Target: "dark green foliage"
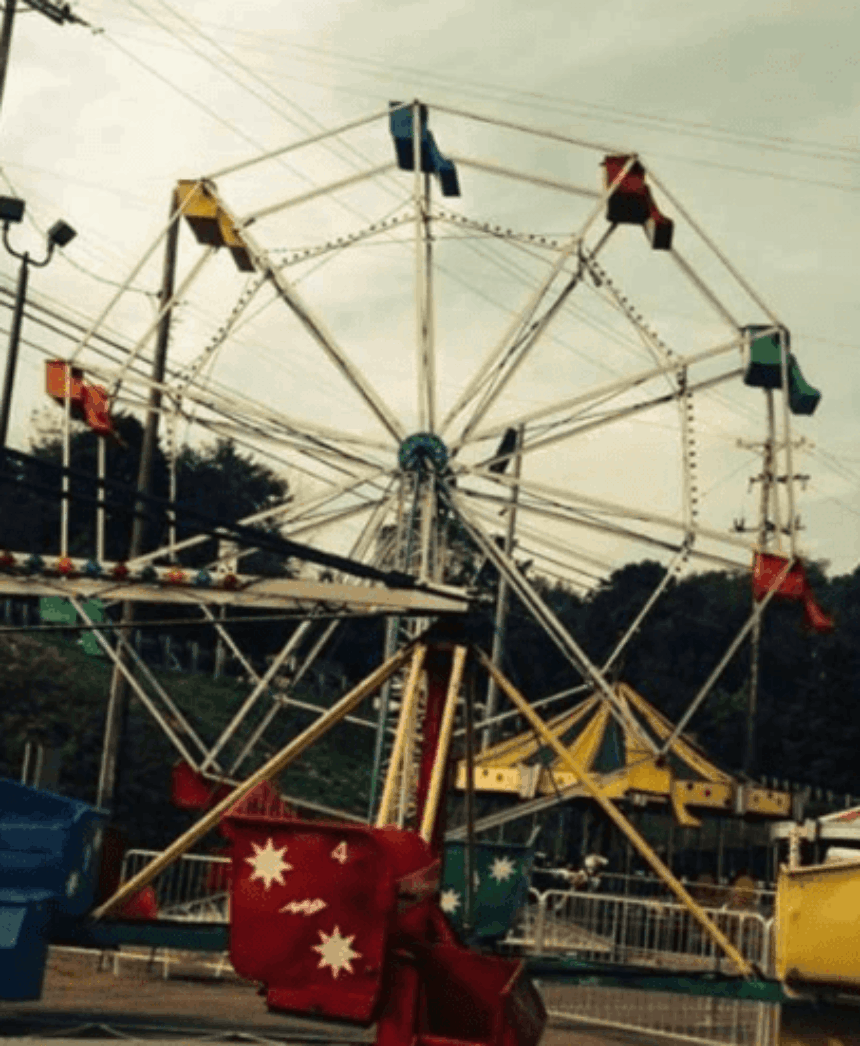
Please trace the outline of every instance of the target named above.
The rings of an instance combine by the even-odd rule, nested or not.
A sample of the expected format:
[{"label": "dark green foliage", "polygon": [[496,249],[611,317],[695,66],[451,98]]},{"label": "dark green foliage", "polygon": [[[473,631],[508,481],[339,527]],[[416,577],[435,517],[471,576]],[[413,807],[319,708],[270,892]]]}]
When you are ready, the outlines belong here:
[{"label": "dark green foliage", "polygon": [[[845,793],[859,791],[856,754],[860,743],[860,612],[860,572],[816,583],[820,603],[837,617],[837,629],[830,637],[803,633],[799,606],[772,606],[762,631],[757,773]],[[18,774],[25,737],[63,748],[62,790],[90,802],[94,796],[110,671],[108,664],[86,657],[73,643],[18,636],[0,643],[0,774]],[[673,720],[677,720],[736,634],[750,610],[750,586],[746,577],[714,573],[695,575],[670,586],[629,646],[622,676]],[[169,772],[175,753],[136,700],[132,706],[124,790],[117,811],[133,845],[161,846],[188,824],[189,817],[174,810],[169,801]],[[359,813],[366,809],[374,731],[344,723],[287,770],[281,783],[288,793]],[[655,564],[643,563],[623,569],[588,600],[538,581],[547,602],[598,662],[635,617],[660,575]],[[703,747],[728,769],[738,770],[742,761],[750,650],[745,643],[689,726]],[[383,638],[381,623],[356,621],[341,627],[341,638],[328,647],[318,670],[302,681],[297,698],[327,707],[380,662]],[[575,673],[538,628],[515,603],[509,628],[505,668],[527,695],[538,698],[576,683]],[[173,674],[161,677],[177,703],[205,740],[212,742],[248,691],[236,681]],[[248,772],[307,726],[317,713],[293,709],[281,711],[243,771]],[[269,654],[286,638],[283,625],[266,649]],[[369,706],[355,714],[372,719]]]}]

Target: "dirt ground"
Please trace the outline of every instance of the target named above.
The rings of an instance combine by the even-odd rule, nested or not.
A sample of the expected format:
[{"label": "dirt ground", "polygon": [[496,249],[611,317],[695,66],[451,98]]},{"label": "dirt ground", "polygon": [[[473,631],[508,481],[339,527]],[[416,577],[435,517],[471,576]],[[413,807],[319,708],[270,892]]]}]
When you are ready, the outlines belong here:
[{"label": "dirt ground", "polygon": [[[373,1042],[373,1031],[288,1017],[268,1012],[255,986],[238,980],[230,968],[218,970],[216,955],[207,966],[196,956],[171,964],[169,977],[164,980],[162,964],[122,957],[115,974],[110,957],[100,970],[100,954],[51,949],[42,999],[34,1002],[0,1002],[0,1041],[23,1045],[47,1040],[60,1046],[61,1036],[91,1025],[90,1042],[98,1035],[96,1025],[116,1030],[123,1039],[130,1036],[152,1044],[155,1036],[181,1043],[185,1031],[190,1042],[202,1031],[228,1038],[230,1031],[248,1041],[270,1041]],[[591,1029],[579,1023],[553,1021],[542,1039],[542,1046],[650,1046],[664,1039]]]}]

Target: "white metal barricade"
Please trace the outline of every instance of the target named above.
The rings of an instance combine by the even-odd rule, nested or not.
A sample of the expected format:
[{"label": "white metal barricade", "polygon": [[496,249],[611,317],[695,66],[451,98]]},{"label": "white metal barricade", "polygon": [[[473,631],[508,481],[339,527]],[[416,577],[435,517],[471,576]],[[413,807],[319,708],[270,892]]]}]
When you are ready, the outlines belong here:
[{"label": "white metal barricade", "polygon": [[[201,922],[229,922],[229,886],[228,877],[230,858],[211,855],[185,854],[156,877],[152,884],[157,900],[159,917]],[[156,851],[142,850],[128,850],[124,857],[121,873],[121,882],[127,881],[160,854]]]},{"label": "white metal barricade", "polygon": [[569,1022],[582,1022],[590,1026],[659,1035],[661,1042],[683,1042],[709,1046],[776,1046],[779,1041],[779,1004],[747,1000],[588,985],[558,985],[537,983],[552,1023],[556,1027],[562,1027]]},{"label": "white metal barricade", "polygon": [[[654,966],[666,969],[689,970],[730,970],[730,964],[688,910],[679,904],[638,897],[627,897],[575,891],[548,890],[540,893],[531,889],[528,900],[504,943],[513,948],[534,953],[570,953],[582,958],[615,963]],[[770,971],[772,962],[772,923],[757,912],[706,908],[708,914],[743,956],[765,971]]]}]

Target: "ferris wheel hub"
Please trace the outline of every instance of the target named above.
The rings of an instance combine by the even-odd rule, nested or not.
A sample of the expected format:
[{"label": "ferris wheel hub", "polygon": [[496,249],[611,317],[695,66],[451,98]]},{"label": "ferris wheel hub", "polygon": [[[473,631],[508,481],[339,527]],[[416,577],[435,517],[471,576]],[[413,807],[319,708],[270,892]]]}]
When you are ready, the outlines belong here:
[{"label": "ferris wheel hub", "polygon": [[405,438],[400,445],[398,452],[398,463],[403,472],[432,473],[441,475],[446,472],[449,460],[448,448],[440,437],[433,433],[417,432]]}]

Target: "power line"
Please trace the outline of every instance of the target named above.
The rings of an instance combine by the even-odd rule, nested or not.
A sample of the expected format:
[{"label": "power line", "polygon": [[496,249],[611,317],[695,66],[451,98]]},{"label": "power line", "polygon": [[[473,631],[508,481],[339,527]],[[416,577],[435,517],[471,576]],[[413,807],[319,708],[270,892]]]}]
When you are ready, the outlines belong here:
[{"label": "power line", "polygon": [[[276,45],[280,51],[289,47],[328,59],[367,67],[390,82],[393,70],[409,77],[411,83],[417,78],[459,87],[471,87],[485,93],[489,91],[502,93],[504,103],[558,111],[592,110],[598,115],[585,117],[592,119],[606,119],[616,122],[654,123],[672,133],[692,135],[746,147],[765,148],[805,155],[811,158],[853,162],[860,160],[860,148],[795,137],[748,133],[702,121],[695,121],[625,109],[614,106],[555,96],[544,92],[512,90],[510,86],[436,74],[425,69],[400,66],[389,61],[368,58],[302,44]],[[272,38],[241,29],[203,21],[196,23],[174,11],[185,23],[229,30],[235,36],[244,36],[274,44]],[[197,32],[214,44],[212,37],[207,37],[197,27]],[[833,155],[828,157],[822,150],[829,150]],[[271,49],[261,49],[263,53],[273,53]]]}]

